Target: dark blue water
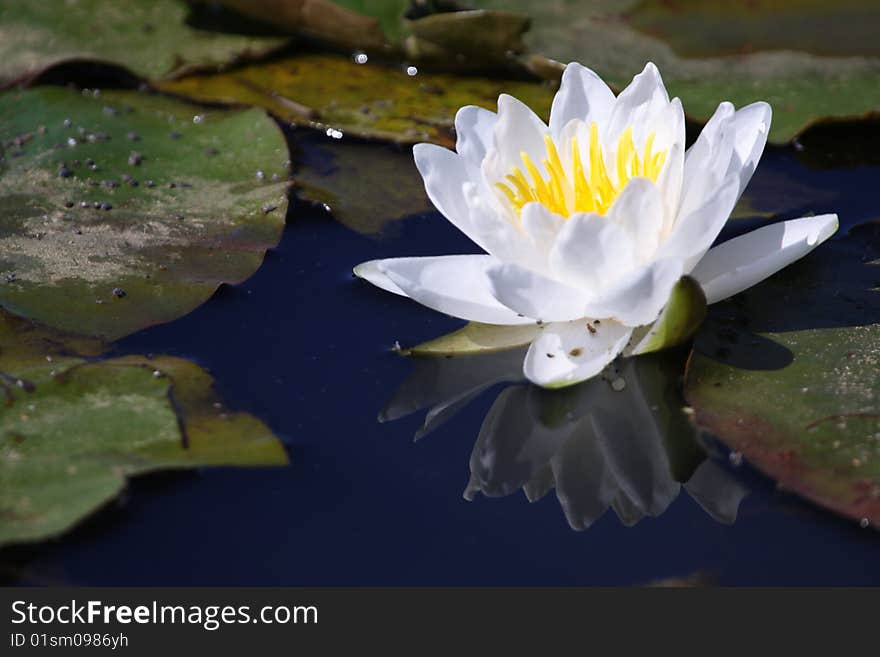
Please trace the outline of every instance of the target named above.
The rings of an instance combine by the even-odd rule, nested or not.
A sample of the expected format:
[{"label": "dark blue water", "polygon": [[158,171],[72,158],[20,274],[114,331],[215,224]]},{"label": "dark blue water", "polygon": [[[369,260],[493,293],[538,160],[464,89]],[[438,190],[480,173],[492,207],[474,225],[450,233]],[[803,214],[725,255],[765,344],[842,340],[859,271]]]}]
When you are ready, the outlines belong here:
[{"label": "dark blue water", "polygon": [[[229,407],[256,414],[284,438],[292,456],[291,467],[253,470],[215,469],[196,473],[145,477],[134,482],[123,504],[108,510],[55,544],[14,554],[21,582],[111,585],[381,585],[529,585],[640,584],[665,578],[696,575],[719,584],[880,584],[880,534],[829,515],[781,492],[746,466],[735,468],[723,457],[715,468],[748,491],[733,525],[718,523],[683,490],[661,514],[626,528],[611,509],[584,531],[572,531],[553,491],[531,505],[520,491],[507,497],[462,499],[470,475],[468,461],[484,418],[505,384],[494,385],[423,440],[413,443],[421,414],[380,425],[376,416],[412,369],[411,363],[389,351],[395,339],[409,345],[455,328],[460,323],[352,279],[349,268],[360,261],[380,257],[473,252],[473,245],[435,213],[412,217],[377,238],[358,235],[304,204],[294,204],[283,239],[254,276],[243,285],[223,288],[203,307],[176,322],[146,330],[121,342],[119,351],[165,353],[191,358],[212,372]],[[767,153],[755,181],[783,172],[796,178],[810,192],[794,200],[783,219],[803,209],[839,212],[844,227],[876,217],[871,192],[879,169],[857,165],[831,169],[807,168],[787,149]]]}]

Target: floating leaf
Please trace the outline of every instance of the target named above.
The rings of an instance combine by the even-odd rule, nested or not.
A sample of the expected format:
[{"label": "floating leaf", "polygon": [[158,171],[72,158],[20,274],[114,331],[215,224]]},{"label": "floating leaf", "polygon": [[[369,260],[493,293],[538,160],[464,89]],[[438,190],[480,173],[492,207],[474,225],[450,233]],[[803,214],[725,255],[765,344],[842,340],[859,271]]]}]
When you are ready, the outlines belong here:
[{"label": "floating leaf", "polygon": [[404,355],[425,356],[440,356],[469,355],[503,350],[528,344],[534,340],[540,330],[539,326],[533,324],[514,326],[489,325],[472,322],[451,333],[404,350]]},{"label": "floating leaf", "polygon": [[471,0],[474,6],[520,10],[533,16],[533,27],[526,40],[533,50],[563,62],[578,61],[594,69],[608,81],[622,88],[649,60],[657,63],[672,96],[681,96],[685,110],[696,119],[707,120],[721,100],[730,100],[739,106],[758,100],[767,100],[775,111],[769,140],[776,143],[787,142],[807,126],[826,117],[862,118],[868,112],[880,110],[880,56],[874,27],[880,19],[880,9],[873,0],[851,0],[841,3],[818,3],[813,0],[757,0],[746,5],[734,0],[681,0],[673,3],[662,0],[602,0],[590,3],[566,1],[536,3],[525,0]]},{"label": "floating leaf", "polygon": [[646,354],[682,344],[692,337],[705,319],[707,306],[706,297],[699,283],[689,276],[683,276],[673,288],[670,297],[659,318],[649,327],[645,327],[633,335],[633,346],[627,355]]},{"label": "floating leaf", "polygon": [[873,224],[853,229],[847,237],[823,245],[806,258],[719,307],[721,318],[707,323],[698,336],[687,374],[685,396],[696,411],[695,420],[783,486],[825,507],[864,522],[880,523],[880,380],[877,375],[880,364],[880,294],[877,290],[880,255],[880,225]]},{"label": "floating leaf", "polygon": [[300,54],[266,64],[246,66],[225,73],[194,75],[159,83],[160,89],[202,101],[263,106],[283,119],[313,126],[340,137],[345,134],[409,143],[430,141],[447,146],[454,145],[453,122],[455,112],[464,105],[473,104],[495,109],[498,94],[508,93],[521,99],[547,118],[553,93],[547,85],[533,82],[422,73],[410,75],[405,71],[372,64],[357,64],[347,57],[324,54]]},{"label": "floating leaf", "polygon": [[60,88],[39,88],[0,94],[0,123],[6,151],[0,165],[0,269],[8,281],[0,285],[0,303],[15,313],[67,331],[113,340],[149,325],[172,320],[206,301],[221,282],[236,283],[250,276],[260,264],[265,250],[277,244],[283,227],[286,207],[287,151],[284,139],[274,122],[258,109],[241,112],[206,111],[188,104],[139,92],[106,92],[98,97]]},{"label": "floating leaf", "polygon": [[286,44],[287,38],[229,33],[225,31],[207,31],[187,24],[188,7],[178,0],[132,0],[122,3],[117,0],[39,0],[5,0],[0,7],[0,88],[16,80],[29,78],[54,65],[71,60],[100,60],[125,67],[137,75],[158,78],[193,67],[224,65],[242,57],[263,55]]},{"label": "floating leaf", "polygon": [[421,177],[416,170],[410,149],[391,145],[382,145],[350,139],[336,139],[309,132],[298,131],[294,134],[295,162],[294,178],[297,195],[301,198],[327,205],[335,219],[352,229],[365,234],[380,233],[386,225],[403,218],[429,210],[430,206]]},{"label": "floating leaf", "polygon": [[409,4],[409,0],[289,0],[219,0],[219,3],[241,14],[281,28],[288,32],[306,35],[336,46],[352,49],[386,49],[389,43],[399,39],[402,27],[402,18]]},{"label": "floating leaf", "polygon": [[129,477],[157,470],[212,465],[284,465],[287,461],[285,450],[267,427],[250,415],[225,411],[213,391],[211,377],[193,363],[179,358],[131,356],[102,360],[92,358],[103,348],[98,342],[45,329],[3,312],[0,316],[0,382],[6,401],[0,412],[0,544],[39,540],[62,533],[118,495]]}]

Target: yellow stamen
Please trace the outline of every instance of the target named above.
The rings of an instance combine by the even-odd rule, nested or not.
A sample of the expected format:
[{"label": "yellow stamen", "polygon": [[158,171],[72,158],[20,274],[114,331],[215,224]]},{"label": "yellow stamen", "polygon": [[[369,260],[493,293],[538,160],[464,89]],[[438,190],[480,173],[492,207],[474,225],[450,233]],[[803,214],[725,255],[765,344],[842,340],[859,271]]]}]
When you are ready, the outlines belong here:
[{"label": "yellow stamen", "polygon": [[635,177],[644,177],[656,182],[666,160],[667,151],[653,152],[656,133],[649,135],[645,141],[641,157],[635,145],[631,128],[627,128],[618,139],[615,167],[616,181],[612,181],[605,164],[605,156],[599,140],[598,126],[594,122],[590,126],[588,157],[589,171],[585,171],[577,138],[571,139],[571,172],[567,173],[555,144],[550,136],[544,136],[547,157],[541,160],[545,174],[541,171],[526,152],[520,154],[525,170],[514,166],[505,181],[494,183],[504,200],[519,214],[527,203],[539,202],[553,212],[566,217],[579,212],[594,212],[605,214],[628,183]]}]

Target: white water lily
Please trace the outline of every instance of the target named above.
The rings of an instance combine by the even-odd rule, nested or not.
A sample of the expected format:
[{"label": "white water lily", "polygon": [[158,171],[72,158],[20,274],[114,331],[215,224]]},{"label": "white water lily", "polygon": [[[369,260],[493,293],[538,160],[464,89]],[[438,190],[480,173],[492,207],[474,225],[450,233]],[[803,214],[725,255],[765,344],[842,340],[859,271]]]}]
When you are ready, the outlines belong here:
[{"label": "white water lily", "polygon": [[761,101],[737,110],[728,102],[721,103],[694,144],[685,152],[685,120],[679,98],[669,99],[657,68],[650,62],[617,97],[594,72],[574,62],[566,67],[547,126],[533,111],[510,95],[499,96],[497,113],[473,106],[463,107],[455,116],[456,152],[432,144],[418,144],[413,151],[430,200],[445,217],[484,250],[486,254],[390,259],[366,262],[355,268],[355,274],[390,292],[405,295],[433,309],[469,321],[501,325],[534,325],[534,336],[524,362],[524,376],[545,388],[569,385],[593,377],[626,348],[636,328],[654,323],[669,299],[672,288],[686,274],[700,282],[709,303],[722,300],[752,286],[810,251],[837,231],[836,214],[807,217],[770,225],[711,248],[753,173],[764,148],[772,117],[769,105]]}]

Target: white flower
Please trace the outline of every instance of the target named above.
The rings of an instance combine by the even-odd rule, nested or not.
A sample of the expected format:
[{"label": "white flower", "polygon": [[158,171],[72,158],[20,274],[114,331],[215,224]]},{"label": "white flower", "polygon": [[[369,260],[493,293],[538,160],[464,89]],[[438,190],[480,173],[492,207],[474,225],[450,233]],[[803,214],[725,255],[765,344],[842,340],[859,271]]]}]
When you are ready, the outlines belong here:
[{"label": "white flower", "polygon": [[650,63],[617,98],[596,74],[577,63],[567,65],[551,109],[549,128],[523,103],[505,94],[499,97],[497,114],[474,106],[463,107],[456,115],[456,153],[432,144],[418,144],[413,151],[430,200],[445,217],[484,250],[486,254],[379,260],[360,264],[354,272],[383,289],[409,297],[433,309],[467,320],[498,325],[535,324],[535,337],[525,359],[524,374],[531,382],[548,387],[569,385],[595,376],[628,345],[635,328],[655,322],[679,277],[689,274],[700,283],[710,304],[748,288],[806,254],[836,231],[837,215],[807,217],[767,226],[710,249],[753,173],[764,148],[771,121],[770,105],[760,101],[736,111],[729,102],[721,103],[694,144],[685,152],[685,119],[679,98],[670,101],[657,68]]}]

